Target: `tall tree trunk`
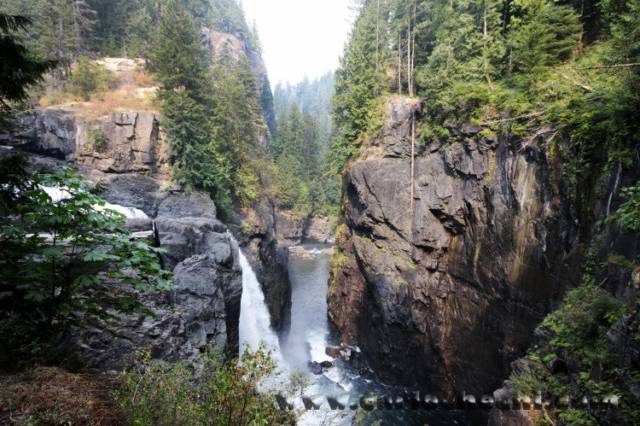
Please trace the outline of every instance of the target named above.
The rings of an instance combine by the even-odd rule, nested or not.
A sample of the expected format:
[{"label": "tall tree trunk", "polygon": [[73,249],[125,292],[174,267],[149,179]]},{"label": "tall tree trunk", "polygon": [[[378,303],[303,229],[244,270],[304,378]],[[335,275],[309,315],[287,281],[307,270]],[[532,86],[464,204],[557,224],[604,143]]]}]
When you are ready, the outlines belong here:
[{"label": "tall tree trunk", "polygon": [[585,29],[584,31],[585,23],[585,2],[586,1],[582,0],[581,5],[581,14],[580,18],[581,28],[579,42],[576,52],[578,56],[582,56],[583,52],[584,52],[585,38]]},{"label": "tall tree trunk", "polygon": [[380,0],[377,0],[377,4],[376,25],[376,71],[378,70],[379,66],[379,55],[380,27]]},{"label": "tall tree trunk", "polygon": [[398,85],[398,94],[401,95],[402,93],[402,51],[401,44],[402,38],[401,31],[399,31],[398,36],[398,69],[397,73]]},{"label": "tall tree trunk", "polygon": [[411,21],[410,17],[408,22],[407,39],[407,79],[409,96],[413,96],[413,93],[411,85],[411,77],[412,79],[411,72],[412,72],[411,67]]},{"label": "tall tree trunk", "polygon": [[489,0],[484,0],[483,21],[483,42],[484,48],[483,57],[485,78],[486,78],[489,89],[492,92],[494,89],[490,74],[490,60],[488,56],[488,41],[489,43],[488,34],[488,4]]},{"label": "tall tree trunk", "polygon": [[411,172],[410,181],[410,205],[412,216],[414,212],[414,208],[415,200],[414,202],[415,190],[415,184],[414,180],[415,176],[415,112],[413,111],[411,119],[411,169],[410,174]]},{"label": "tall tree trunk", "polygon": [[410,83],[411,87],[410,88],[411,96],[415,95],[415,86],[414,79],[415,61],[416,49],[415,48],[416,30],[415,29],[417,25],[416,23],[417,7],[417,1],[414,5],[413,26],[412,42],[411,53],[412,53],[411,58],[411,79]]}]

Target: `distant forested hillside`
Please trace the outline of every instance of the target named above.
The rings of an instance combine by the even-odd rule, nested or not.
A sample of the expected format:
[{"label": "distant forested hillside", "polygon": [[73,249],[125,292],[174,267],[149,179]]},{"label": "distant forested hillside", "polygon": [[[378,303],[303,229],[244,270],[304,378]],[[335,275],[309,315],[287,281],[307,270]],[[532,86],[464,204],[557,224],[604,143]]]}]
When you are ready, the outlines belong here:
[{"label": "distant forested hillside", "polygon": [[336,213],[339,190],[338,176],[331,174],[326,166],[332,129],[331,111],[332,107],[331,100],[334,93],[334,80],[333,73],[329,73],[313,81],[306,80],[296,85],[277,85],[274,91],[274,101],[277,120],[278,124],[271,150],[276,162],[276,177],[275,182],[278,195],[277,199],[282,207],[295,210],[299,213],[319,213],[331,215]]},{"label": "distant forested hillside", "polygon": [[[152,42],[155,29],[161,18],[162,14],[171,8],[171,2],[160,0],[5,0],[0,8],[3,13],[32,17],[35,25],[29,30],[30,44],[38,51],[52,58],[69,60],[78,56],[92,53],[109,56],[145,57]],[[255,33],[247,26],[241,6],[234,0],[179,0],[179,5],[187,11],[198,26],[205,26],[215,30],[235,35],[249,43],[251,48],[258,49],[259,42]]]}]

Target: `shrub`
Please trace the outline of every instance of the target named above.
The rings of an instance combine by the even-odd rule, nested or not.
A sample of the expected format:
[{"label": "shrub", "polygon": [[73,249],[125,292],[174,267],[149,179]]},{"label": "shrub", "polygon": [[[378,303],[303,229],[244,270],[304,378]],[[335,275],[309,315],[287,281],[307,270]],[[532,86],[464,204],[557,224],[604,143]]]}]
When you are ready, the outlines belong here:
[{"label": "shrub", "polygon": [[607,292],[596,285],[592,276],[587,275],[581,286],[568,292],[561,307],[546,318],[542,324],[542,329],[550,332],[552,336],[550,343],[551,347],[557,352],[568,354],[579,360],[581,364],[590,367],[595,362],[602,362],[606,360],[608,350],[606,338],[599,330],[603,327],[609,327],[620,320],[625,311],[624,305]]},{"label": "shrub", "polygon": [[100,128],[93,128],[89,130],[88,138],[90,143],[94,150],[101,153],[106,151],[109,145],[109,140],[105,132]]},{"label": "shrub", "polygon": [[613,216],[613,220],[629,232],[640,232],[640,181],[634,186],[623,189],[623,196],[625,200]]},{"label": "shrub", "polygon": [[293,419],[290,413],[278,410],[273,394],[256,392],[256,387],[260,381],[274,373],[275,365],[271,359],[270,354],[262,347],[253,354],[246,350],[238,363],[236,359],[225,363],[220,362],[220,355],[214,352],[204,353],[198,361],[204,363],[204,371],[200,374],[180,363],[168,367],[158,361],[151,361],[149,355],[144,356],[142,365],[135,370],[123,372],[123,385],[114,395],[130,424],[141,426],[184,425],[192,426],[207,425],[270,425],[293,424]]},{"label": "shrub", "polygon": [[109,87],[110,77],[109,71],[103,66],[92,61],[86,57],[81,57],[72,73],[68,83],[68,87],[70,92],[86,101],[88,101],[94,93],[98,93],[106,91]]}]

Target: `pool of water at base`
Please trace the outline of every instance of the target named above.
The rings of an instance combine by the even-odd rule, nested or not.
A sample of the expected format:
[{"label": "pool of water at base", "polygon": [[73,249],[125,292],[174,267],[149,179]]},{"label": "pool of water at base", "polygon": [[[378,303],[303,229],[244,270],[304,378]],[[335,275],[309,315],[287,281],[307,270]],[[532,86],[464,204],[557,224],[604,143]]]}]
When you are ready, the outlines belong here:
[{"label": "pool of water at base", "polygon": [[[356,403],[363,395],[390,396],[400,395],[406,389],[388,385],[377,379],[373,373],[362,368],[358,369],[339,360],[334,360],[325,353],[326,347],[339,344],[337,338],[331,332],[327,316],[327,295],[332,247],[324,244],[306,243],[291,249],[289,260],[289,276],[292,287],[291,313],[285,322],[284,330],[279,334],[280,350],[290,372],[298,370],[307,376],[309,383],[303,394],[321,408],[302,412],[299,425],[428,425],[432,426],[457,425],[487,425],[487,411],[439,410],[430,411],[422,410],[398,409],[376,410],[366,413],[362,410],[348,409],[349,405]],[[332,361],[334,366],[325,370],[317,376],[310,371],[309,362]],[[346,408],[332,410],[326,398],[333,398]],[[303,409],[299,400],[296,409]]]}]

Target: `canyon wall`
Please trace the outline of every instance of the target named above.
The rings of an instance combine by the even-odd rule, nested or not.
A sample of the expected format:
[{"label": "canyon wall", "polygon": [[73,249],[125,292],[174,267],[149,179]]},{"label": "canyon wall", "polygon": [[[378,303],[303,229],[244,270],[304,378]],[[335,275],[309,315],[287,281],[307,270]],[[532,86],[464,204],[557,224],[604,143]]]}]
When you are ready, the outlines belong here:
[{"label": "canyon wall", "polygon": [[579,283],[578,221],[567,201],[558,156],[554,154],[553,129],[536,129],[529,138],[498,137],[477,126],[449,127],[450,138],[427,144],[415,143],[415,176],[411,178],[411,131],[413,117],[420,117],[420,101],[395,96],[386,102],[384,126],[376,135],[365,140],[357,157],[349,164],[343,178],[342,222],[337,232],[337,251],[332,264],[332,280],[329,292],[329,316],[344,342],[361,346],[375,372],[389,382],[414,385],[447,395],[468,392],[492,392],[509,373],[509,364],[529,346],[534,329],[569,286]]}]

